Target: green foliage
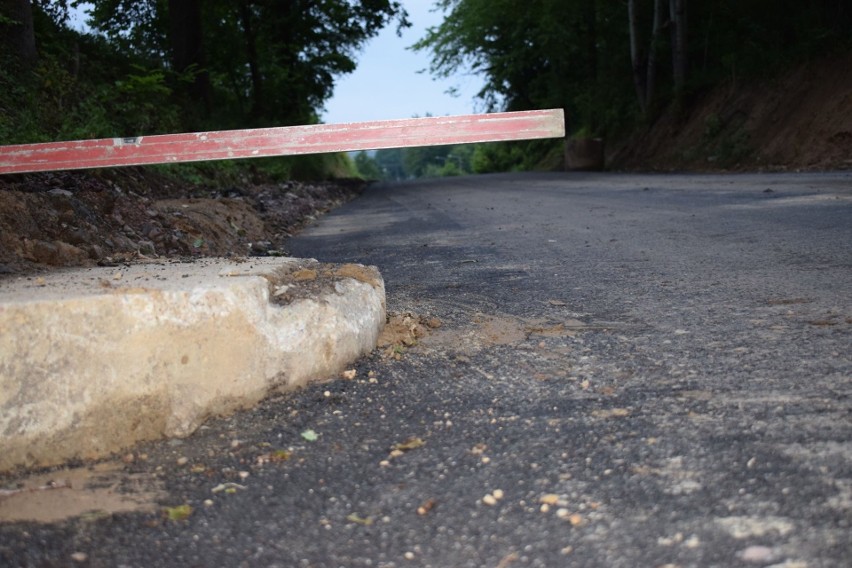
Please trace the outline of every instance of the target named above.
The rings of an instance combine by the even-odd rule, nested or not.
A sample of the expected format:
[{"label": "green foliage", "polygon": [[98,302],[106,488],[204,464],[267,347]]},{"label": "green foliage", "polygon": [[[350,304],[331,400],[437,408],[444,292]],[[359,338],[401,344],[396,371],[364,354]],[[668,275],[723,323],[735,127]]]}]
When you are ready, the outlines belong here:
[{"label": "green foliage", "polygon": [[436,177],[462,175],[472,173],[471,159],[474,153],[474,145],[452,145],[446,146],[414,147],[377,151],[373,160],[378,168],[382,179],[397,180],[425,177]]},{"label": "green foliage", "polygon": [[488,173],[514,170],[523,159],[523,156],[517,144],[504,144],[486,143],[477,146],[472,159],[472,170],[476,173]]},{"label": "green foliage", "polygon": [[225,189],[245,184],[249,180],[258,177],[276,179],[265,171],[259,176],[257,175],[262,167],[262,160],[221,160],[207,162],[163,164],[144,166],[157,172],[166,177],[185,182],[198,186],[204,186],[214,189]]},{"label": "green foliage", "polygon": [[116,97],[111,106],[119,113],[125,126],[122,132],[137,134],[175,131],[180,128],[179,111],[171,100],[172,89],[166,85],[164,71],[160,69],[146,69],[139,65],[133,65],[133,71],[115,83],[115,91]]},{"label": "green foliage", "polygon": [[852,47],[852,6],[847,2],[802,2],[798,0],[758,0],[713,2],[709,0],[690,2],[689,10],[690,34],[693,39],[690,56],[694,87],[725,80],[766,76],[777,72],[793,63],[836,49]]},{"label": "green foliage", "polygon": [[258,168],[277,179],[297,179],[307,181],[319,181],[331,179],[349,179],[359,177],[357,168],[351,158],[345,153],[335,153],[333,154],[318,154],[295,156],[289,156],[255,160],[258,164]]},{"label": "green foliage", "polygon": [[552,150],[555,145],[562,147],[562,141],[546,141],[527,141],[504,143],[495,143],[479,144],[475,146],[475,150],[471,160],[472,173],[487,173],[509,171],[521,171],[543,169],[542,161]]},{"label": "green foliage", "polygon": [[373,158],[356,156],[356,162],[360,164],[360,160],[369,160],[377,166],[380,172],[379,180],[401,180],[425,177],[441,177],[517,170],[548,169],[555,167],[552,160],[547,162],[543,161],[543,156],[551,156],[555,150],[561,153],[562,140],[498,143],[488,143],[394,149],[377,151]]},{"label": "green foliage", "polygon": [[367,180],[379,180],[383,178],[383,172],[377,161],[366,152],[362,151],[356,154],[354,160],[358,175],[360,177]]},{"label": "green foliage", "polygon": [[82,53],[83,47],[78,45],[81,50],[70,65],[66,54],[43,49],[37,65],[25,76],[0,73],[0,82],[9,86],[0,96],[0,106],[7,112],[0,112],[0,140],[5,143],[90,138],[175,131],[180,128],[180,110],[171,97],[172,91],[166,84],[164,71],[159,69],[147,69],[137,64],[130,64],[128,72],[112,83],[103,82],[99,76],[92,76],[88,64],[100,64],[96,52]]},{"label": "green foliage", "polygon": [[[190,49],[204,54],[205,65],[202,71],[210,79],[211,114],[205,118],[206,124],[218,128],[302,124],[311,122],[317,110],[332,95],[335,78],[355,70],[355,55],[365,42],[394,20],[401,26],[409,25],[399,2],[384,0],[354,3],[343,0],[239,0],[210,0],[199,3],[200,36]],[[160,0],[93,0],[92,24],[124,53],[131,53],[152,61],[167,59],[176,65],[175,36],[170,35],[170,9],[181,4]],[[195,114],[199,101],[190,88],[184,88],[190,110]]]},{"label": "green foliage", "polygon": [[[611,105],[623,106],[628,98],[620,93],[630,93],[630,75],[622,72],[630,67],[625,37],[618,27],[626,28],[626,17],[620,4],[590,0],[533,0],[523,3],[506,0],[443,0],[437,4],[446,12],[444,23],[427,31],[426,36],[414,45],[414,49],[431,51],[431,73],[444,77],[466,72],[481,74],[486,83],[479,94],[489,110],[520,110],[557,107],[565,108],[572,128],[586,127],[598,131],[614,127],[605,120],[614,116],[606,112]],[[617,95],[605,103],[599,98],[602,90]]]},{"label": "green foliage", "polygon": [[404,159],[404,153],[401,148],[377,151],[373,158],[382,173],[380,179],[389,180],[403,180],[409,177],[405,170]]}]

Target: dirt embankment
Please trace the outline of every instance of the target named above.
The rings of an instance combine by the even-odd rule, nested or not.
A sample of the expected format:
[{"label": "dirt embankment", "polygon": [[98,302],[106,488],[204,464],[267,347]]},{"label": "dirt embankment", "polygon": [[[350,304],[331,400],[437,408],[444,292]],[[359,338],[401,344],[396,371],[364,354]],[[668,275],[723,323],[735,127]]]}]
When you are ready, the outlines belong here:
[{"label": "dirt embankment", "polygon": [[662,115],[652,126],[623,143],[611,148],[608,163],[612,168],[639,170],[753,170],[782,171],[852,169],[852,54],[803,64],[777,78],[744,85],[733,79],[693,101],[685,112],[679,114],[672,109]]},{"label": "dirt embankment", "polygon": [[225,189],[215,189],[173,180],[151,170],[128,168],[87,173],[65,172],[0,177],[0,274],[37,271],[44,268],[112,264],[148,258],[170,257],[286,255],[286,239],[301,226],[319,214],[357,195],[364,185],[358,181],[308,184],[294,182],[276,183],[258,183],[248,180]]}]

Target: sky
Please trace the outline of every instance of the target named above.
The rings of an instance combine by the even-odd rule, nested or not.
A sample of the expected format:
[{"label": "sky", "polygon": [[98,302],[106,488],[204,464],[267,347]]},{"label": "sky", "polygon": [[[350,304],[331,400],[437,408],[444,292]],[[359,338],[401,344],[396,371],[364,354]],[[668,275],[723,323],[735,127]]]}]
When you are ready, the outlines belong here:
[{"label": "sky", "polygon": [[[333,97],[325,104],[325,112],[321,115],[323,122],[334,123],[407,118],[429,114],[439,116],[482,112],[482,105],[474,98],[482,84],[481,78],[469,75],[461,75],[446,79],[436,80],[428,73],[429,51],[416,52],[406,49],[424,36],[428,27],[440,25],[444,13],[433,9],[434,0],[402,0],[401,4],[407,10],[412,27],[402,30],[402,37],[396,36],[396,25],[392,24],[369,42],[357,57],[357,69],[351,74],[338,78]],[[450,96],[446,91],[451,88],[458,89],[458,96]]]},{"label": "sky", "polygon": [[[356,57],[357,68],[353,73],[338,77],[332,98],[326,102],[324,110],[320,114],[323,123],[338,123],[407,118],[429,114],[436,116],[479,113],[483,111],[482,104],[474,98],[482,84],[482,78],[470,75],[461,75],[446,79],[435,79],[428,73],[429,51],[416,52],[406,48],[425,36],[428,27],[440,25],[444,13],[433,8],[434,0],[401,0],[412,26],[402,30],[401,36],[397,35],[395,22],[383,29],[378,36],[369,41]],[[84,31],[85,10],[89,8],[84,4],[71,12],[71,26]],[[451,88],[457,89],[457,97],[446,93]]]}]

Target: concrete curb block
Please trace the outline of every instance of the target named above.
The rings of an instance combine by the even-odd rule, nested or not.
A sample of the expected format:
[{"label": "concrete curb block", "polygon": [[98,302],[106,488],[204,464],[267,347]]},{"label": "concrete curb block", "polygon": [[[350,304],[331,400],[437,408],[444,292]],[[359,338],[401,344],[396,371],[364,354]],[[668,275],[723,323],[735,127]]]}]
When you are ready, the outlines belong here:
[{"label": "concrete curb block", "polygon": [[208,416],[225,414],[254,403],[271,393],[294,388],[312,379],[333,376],[355,359],[373,349],[385,321],[384,284],[376,268],[357,265],[323,265],[313,260],[285,259],[206,260],[189,263],[162,263],[65,271],[43,277],[0,281],[0,471],[54,465],[73,459],[100,458],[143,440],[190,435]]}]

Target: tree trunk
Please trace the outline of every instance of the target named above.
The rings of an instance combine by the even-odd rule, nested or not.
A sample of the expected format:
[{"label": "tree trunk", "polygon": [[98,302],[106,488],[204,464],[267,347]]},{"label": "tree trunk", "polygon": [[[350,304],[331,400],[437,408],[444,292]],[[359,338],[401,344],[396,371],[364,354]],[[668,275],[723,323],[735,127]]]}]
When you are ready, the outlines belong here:
[{"label": "tree trunk", "polygon": [[37,58],[37,54],[33,22],[32,6],[30,0],[0,0],[0,37],[11,56],[20,62],[25,69],[31,69]]},{"label": "tree trunk", "polygon": [[676,100],[680,100],[683,95],[687,71],[687,0],[670,0],[669,8],[670,12],[672,48],[673,75]]},{"label": "tree trunk", "polygon": [[643,114],[647,112],[646,87],[645,82],[644,63],[643,58],[639,50],[638,27],[636,17],[635,0],[628,0],[628,10],[629,32],[631,59],[634,83],[640,108]]},{"label": "tree trunk", "polygon": [[596,82],[598,77],[597,26],[596,0],[586,0],[584,7],[584,12],[583,16],[586,27],[586,48],[591,79]]},{"label": "tree trunk", "polygon": [[211,107],[211,87],[204,54],[200,4],[200,0],[168,0],[168,6],[170,25],[170,43],[172,50],[172,61],[175,71],[181,73],[194,67],[194,79],[190,92],[191,98],[197,102],[201,102],[208,113]]},{"label": "tree trunk", "polygon": [[[585,49],[588,68],[588,82],[590,95],[593,101],[599,97],[598,67],[597,8],[596,4],[598,0],[585,0],[583,7],[583,18],[585,25]],[[597,110],[592,109],[588,111],[588,127],[591,132],[597,132],[600,121]],[[571,89],[569,87],[562,92],[567,92]]]},{"label": "tree trunk", "polygon": [[252,84],[252,107],[250,112],[252,119],[259,119],[263,114],[263,82],[259,67],[259,62],[257,53],[256,38],[252,24],[251,11],[249,4],[249,0],[241,0],[239,7],[244,36],[246,41],[246,45],[250,75]]},{"label": "tree trunk", "polygon": [[646,105],[651,105],[653,99],[656,81],[656,61],[658,38],[662,22],[662,11],[661,6],[662,0],[654,0],[654,7],[653,20],[650,44],[647,59],[646,77],[645,86],[645,97]]}]

